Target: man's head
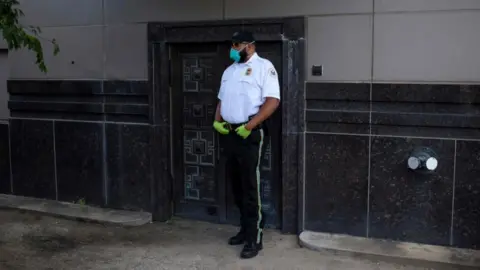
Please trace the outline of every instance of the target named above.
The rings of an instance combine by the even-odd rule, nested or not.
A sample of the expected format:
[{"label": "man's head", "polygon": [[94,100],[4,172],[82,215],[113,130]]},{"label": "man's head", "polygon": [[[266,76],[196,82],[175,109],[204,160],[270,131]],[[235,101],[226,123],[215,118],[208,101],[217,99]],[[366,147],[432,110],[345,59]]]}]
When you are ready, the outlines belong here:
[{"label": "man's head", "polygon": [[242,32],[237,32],[233,34],[232,39],[232,47],[230,53],[230,58],[236,62],[242,63],[247,61],[251,55],[255,53],[255,40],[252,33],[247,31],[240,31]]}]

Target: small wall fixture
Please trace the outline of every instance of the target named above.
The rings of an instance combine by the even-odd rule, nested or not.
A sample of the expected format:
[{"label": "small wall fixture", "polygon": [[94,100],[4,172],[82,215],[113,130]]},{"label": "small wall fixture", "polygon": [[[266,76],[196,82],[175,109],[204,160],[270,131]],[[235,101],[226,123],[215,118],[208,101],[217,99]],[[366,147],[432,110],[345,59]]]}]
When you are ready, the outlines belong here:
[{"label": "small wall fixture", "polygon": [[409,157],[407,162],[408,168],[414,171],[418,172],[427,173],[432,172],[436,170],[438,166],[438,160],[436,155],[434,151],[429,148],[425,147],[421,147],[414,150]]},{"label": "small wall fixture", "polygon": [[323,66],[321,65],[313,65],[311,69],[312,75],[313,76],[323,76]]}]

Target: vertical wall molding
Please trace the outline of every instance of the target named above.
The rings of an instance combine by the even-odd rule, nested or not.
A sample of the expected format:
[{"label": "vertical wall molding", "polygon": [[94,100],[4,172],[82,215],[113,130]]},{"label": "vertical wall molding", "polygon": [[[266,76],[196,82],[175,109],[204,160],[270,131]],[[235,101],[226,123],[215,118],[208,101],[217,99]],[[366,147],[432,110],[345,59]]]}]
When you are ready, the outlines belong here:
[{"label": "vertical wall molding", "polygon": [[55,133],[56,135],[55,126],[55,121],[52,121],[52,125],[53,141],[53,154],[54,168],[54,172],[55,190],[55,199],[57,200],[59,199],[58,186],[57,166],[57,162],[56,147],[56,138]]}]

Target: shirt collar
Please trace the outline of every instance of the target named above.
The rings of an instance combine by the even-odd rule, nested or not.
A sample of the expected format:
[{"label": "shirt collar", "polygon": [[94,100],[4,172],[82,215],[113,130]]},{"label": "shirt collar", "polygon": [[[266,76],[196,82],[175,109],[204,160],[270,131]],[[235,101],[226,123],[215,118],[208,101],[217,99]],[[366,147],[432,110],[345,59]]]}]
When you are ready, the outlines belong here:
[{"label": "shirt collar", "polygon": [[257,58],[258,58],[258,56],[256,52],[249,58],[250,59],[246,62],[245,63],[245,64],[249,64],[254,60]]},{"label": "shirt collar", "polygon": [[236,63],[234,64],[241,65],[250,65],[254,60],[258,58],[258,54],[255,52],[249,59],[249,60],[243,63]]}]

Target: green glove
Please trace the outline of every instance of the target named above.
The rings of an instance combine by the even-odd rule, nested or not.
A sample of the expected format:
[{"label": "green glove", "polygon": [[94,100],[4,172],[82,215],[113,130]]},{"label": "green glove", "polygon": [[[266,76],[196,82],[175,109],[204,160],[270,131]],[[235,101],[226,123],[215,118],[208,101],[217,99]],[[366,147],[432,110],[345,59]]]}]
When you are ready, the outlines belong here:
[{"label": "green glove", "polygon": [[224,122],[214,121],[213,126],[216,131],[223,135],[227,135],[229,132],[229,130],[225,128],[225,125],[228,123]]},{"label": "green glove", "polygon": [[235,130],[237,134],[243,138],[244,139],[246,139],[251,133],[251,131],[247,130],[245,127],[245,125],[243,125],[239,127]]}]

